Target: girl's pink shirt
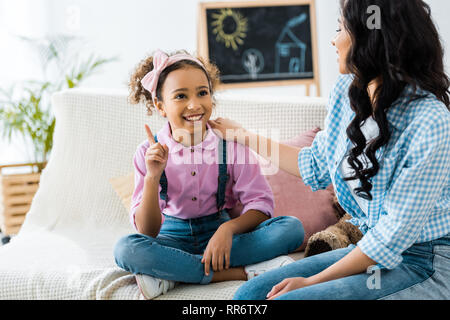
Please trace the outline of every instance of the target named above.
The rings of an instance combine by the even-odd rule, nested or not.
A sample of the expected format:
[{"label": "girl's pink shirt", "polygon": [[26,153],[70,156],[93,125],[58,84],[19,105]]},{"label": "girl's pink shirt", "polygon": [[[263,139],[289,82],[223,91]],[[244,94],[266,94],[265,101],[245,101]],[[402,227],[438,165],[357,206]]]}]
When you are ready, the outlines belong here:
[{"label": "girl's pink shirt", "polygon": [[[203,217],[217,212],[216,195],[218,187],[218,166],[219,160],[218,145],[221,140],[213,131],[209,125],[205,139],[199,144],[191,147],[187,147],[175,141],[172,137],[169,122],[157,134],[158,142],[168,145],[169,151],[169,157],[165,171],[168,181],[167,202],[159,198],[160,211],[166,215],[184,219],[189,219]],[[232,209],[240,201],[243,206],[242,214],[252,209],[258,210],[272,218],[274,207],[274,200],[272,191],[255,157],[247,147],[234,142],[227,142],[227,170],[229,177],[226,188],[226,196],[224,208]],[[146,140],[138,146],[133,159],[135,171],[135,187],[132,197],[130,216],[130,220],[136,231],[135,213],[142,200],[144,180],[146,174],[145,155],[146,151],[149,147],[149,142]]]}]

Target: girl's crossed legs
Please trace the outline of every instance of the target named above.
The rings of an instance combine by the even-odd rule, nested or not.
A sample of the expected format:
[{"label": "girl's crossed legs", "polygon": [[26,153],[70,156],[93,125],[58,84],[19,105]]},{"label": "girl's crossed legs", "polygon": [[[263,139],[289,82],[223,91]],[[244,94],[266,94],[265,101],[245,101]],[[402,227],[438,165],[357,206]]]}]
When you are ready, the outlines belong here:
[{"label": "girl's crossed legs", "polygon": [[[206,284],[212,281],[215,272],[211,268],[208,277],[204,272],[204,265],[201,261],[203,253],[209,240],[220,225],[230,219],[228,212],[224,210],[215,214],[200,218],[185,220],[166,216],[159,235],[155,238],[141,234],[131,234],[120,239],[114,248],[114,254],[117,265],[122,268],[135,274],[146,274],[158,278],[180,282]],[[281,255],[285,255],[294,251],[303,243],[304,231],[302,224],[296,217],[283,216],[266,220],[250,232],[234,236],[230,256],[230,269],[269,260]]]}]

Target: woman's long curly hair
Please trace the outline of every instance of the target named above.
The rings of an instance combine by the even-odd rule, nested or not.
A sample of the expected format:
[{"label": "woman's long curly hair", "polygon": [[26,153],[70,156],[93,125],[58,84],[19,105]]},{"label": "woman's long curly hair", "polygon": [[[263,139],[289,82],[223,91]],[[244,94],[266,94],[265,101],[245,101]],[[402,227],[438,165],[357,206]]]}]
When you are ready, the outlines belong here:
[{"label": "woman's long curly hair", "polygon": [[[406,86],[410,85],[414,88],[420,88],[433,94],[449,108],[449,79],[444,70],[444,53],[438,32],[432,20],[430,7],[421,0],[341,0],[342,17],[344,26],[350,35],[352,44],[346,63],[349,72],[355,76],[349,90],[350,104],[356,115],[354,119],[347,128],[348,138],[356,145],[349,152],[348,162],[355,172],[355,176],[345,178],[346,181],[360,179],[361,187],[354,190],[358,196],[368,200],[372,200],[371,190],[372,190],[371,178],[375,176],[379,170],[379,164],[374,153],[381,147],[387,144],[391,136],[386,115],[388,110],[396,100],[400,98]],[[362,123],[372,115],[379,128],[379,136],[368,144],[360,128]],[[368,8],[374,5],[379,7],[381,15],[381,28],[368,28]],[[369,84],[376,79],[382,80],[375,92],[373,101],[369,98],[368,89]],[[364,153],[373,166],[365,167],[357,157]],[[416,99],[421,98],[416,95],[410,99]]]},{"label": "woman's long curly hair", "polygon": [[[146,74],[154,69],[153,60],[153,54],[144,59],[136,66],[134,71],[131,75],[129,83],[129,102],[132,104],[144,103],[147,110],[147,113],[150,117],[153,113],[154,108],[152,94],[142,86],[141,81],[145,76]],[[190,60],[181,60],[169,66],[162,71],[159,77],[156,92],[158,100],[163,101],[161,92],[164,83],[167,77],[170,72],[190,66],[203,71],[208,79],[210,94],[214,101],[214,91],[219,81],[219,69],[213,64],[206,61],[200,57],[195,57],[202,63],[205,68],[203,68],[195,62]],[[169,56],[181,53],[188,54],[186,51],[182,50],[169,54]]]}]

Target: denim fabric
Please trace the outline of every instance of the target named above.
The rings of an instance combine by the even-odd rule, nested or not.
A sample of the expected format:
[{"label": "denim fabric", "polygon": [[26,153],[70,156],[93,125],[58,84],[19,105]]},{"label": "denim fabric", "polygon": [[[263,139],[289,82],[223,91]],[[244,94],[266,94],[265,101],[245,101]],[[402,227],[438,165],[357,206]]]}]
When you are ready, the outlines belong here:
[{"label": "denim fabric", "polygon": [[[117,265],[125,270],[135,274],[147,274],[158,278],[182,282],[206,284],[211,281],[213,274],[212,267],[209,276],[204,275],[204,266],[201,262],[202,255],[209,241],[219,226],[230,219],[226,209],[218,213],[204,217],[193,219],[182,219],[166,216],[159,235],[155,238],[142,234],[131,234],[120,239],[114,248],[114,254]],[[271,259],[292,252],[302,244],[304,236],[304,230],[300,221],[296,217],[283,216],[266,220],[249,233],[240,234],[233,237],[230,259],[230,267],[243,266]]]},{"label": "denim fabric", "polygon": [[[402,254],[403,258],[402,263],[397,267],[391,270],[378,266],[368,269],[368,273],[363,273],[291,291],[277,298],[281,300],[337,300],[342,299],[346,300],[407,299],[450,299],[450,235],[439,239],[413,245]],[[273,286],[287,278],[298,277],[307,277],[317,274],[341,259],[356,247],[351,244],[349,247],[328,252],[305,258],[278,269],[270,271],[256,277],[242,285],[235,294],[234,299],[243,300],[257,300],[264,299]]]}]

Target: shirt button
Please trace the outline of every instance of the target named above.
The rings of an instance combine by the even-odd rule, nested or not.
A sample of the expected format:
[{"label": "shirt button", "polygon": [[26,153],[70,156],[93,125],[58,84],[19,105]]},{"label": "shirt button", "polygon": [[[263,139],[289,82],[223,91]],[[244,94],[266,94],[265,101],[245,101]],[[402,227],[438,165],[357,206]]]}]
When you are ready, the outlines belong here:
[{"label": "shirt button", "polygon": [[196,201],[197,199],[198,198],[194,197],[193,196],[192,201]]},{"label": "shirt button", "polygon": [[194,151],[194,148],[191,148],[191,153],[195,152]]},{"label": "shirt button", "polygon": [[196,174],[195,170],[194,172],[193,170],[191,173],[192,176],[195,176]]}]

